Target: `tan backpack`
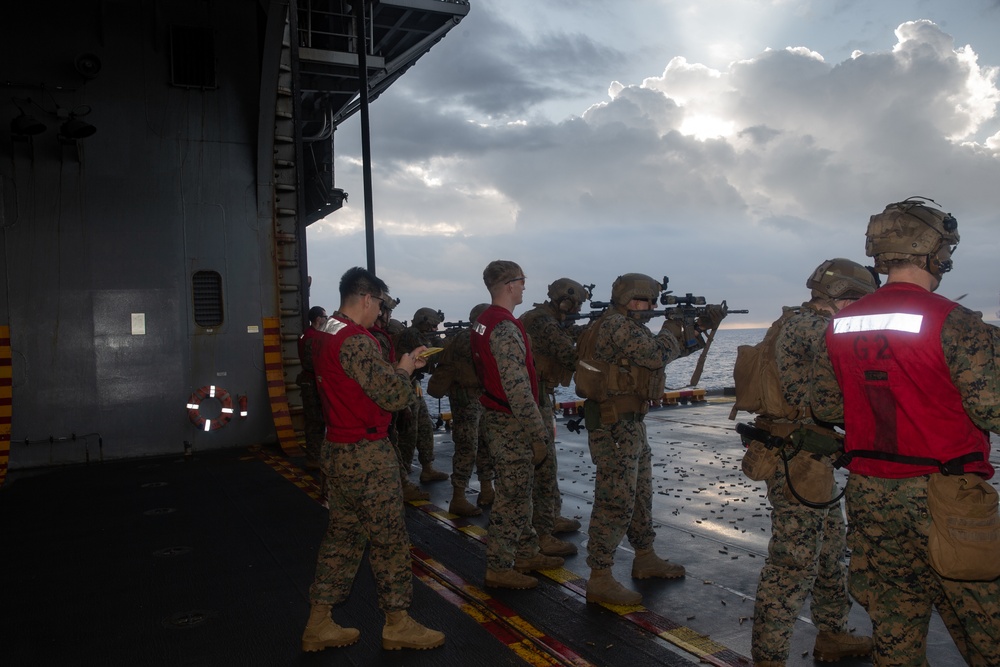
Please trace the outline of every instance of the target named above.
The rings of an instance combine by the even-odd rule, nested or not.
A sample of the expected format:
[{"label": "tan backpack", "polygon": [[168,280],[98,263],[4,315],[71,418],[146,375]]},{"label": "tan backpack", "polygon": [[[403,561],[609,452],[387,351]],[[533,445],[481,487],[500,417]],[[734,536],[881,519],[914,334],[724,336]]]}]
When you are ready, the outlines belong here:
[{"label": "tan backpack", "polygon": [[470,338],[471,334],[470,330],[463,330],[454,335],[445,342],[444,349],[438,356],[438,362],[428,383],[427,390],[430,395],[437,398],[441,398],[450,392],[453,384],[468,389],[472,389],[481,387],[472,358]]},{"label": "tan backpack", "polygon": [[742,345],[737,348],[737,357],[733,371],[736,399],[729,418],[734,420],[738,410],[779,418],[794,420],[801,418],[800,410],[789,405],[784,396],[779,379],[775,352],[776,338],[784,324],[800,310],[797,308],[783,307],[781,317],[770,326],[761,342],[755,345]]},{"label": "tan backpack", "polygon": [[603,315],[586,327],[577,340],[577,354],[578,358],[574,375],[575,393],[582,398],[603,401],[607,400],[612,368],[610,364],[595,358],[597,335],[597,331],[604,319]]}]

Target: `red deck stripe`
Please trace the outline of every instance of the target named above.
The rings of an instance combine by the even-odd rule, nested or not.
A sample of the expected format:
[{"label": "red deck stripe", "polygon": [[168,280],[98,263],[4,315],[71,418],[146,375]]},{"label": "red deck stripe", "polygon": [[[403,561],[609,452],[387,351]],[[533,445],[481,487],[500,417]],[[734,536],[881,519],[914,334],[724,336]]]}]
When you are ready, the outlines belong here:
[{"label": "red deck stripe", "polygon": [[[716,643],[706,636],[692,630],[683,625],[638,605],[638,610],[624,613],[618,612],[619,608],[608,606],[609,610],[619,613],[622,618],[651,633],[695,655],[703,662],[721,667],[751,667],[753,663],[751,659]],[[449,518],[455,516],[429,502],[413,502],[416,507],[446,525],[473,539],[486,543],[486,534],[473,534],[462,529],[475,524],[461,517]],[[586,579],[578,576],[575,580],[555,581],[585,599]],[[713,645],[711,651],[701,649],[685,638],[687,636],[704,637],[705,643]],[[544,576],[543,572],[535,573]]]}]

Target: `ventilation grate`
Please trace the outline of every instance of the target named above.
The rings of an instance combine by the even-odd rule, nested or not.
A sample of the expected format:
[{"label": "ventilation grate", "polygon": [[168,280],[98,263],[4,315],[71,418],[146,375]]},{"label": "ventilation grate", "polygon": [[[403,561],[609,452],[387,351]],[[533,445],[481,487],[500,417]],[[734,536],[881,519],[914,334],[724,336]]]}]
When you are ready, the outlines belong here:
[{"label": "ventilation grate", "polygon": [[220,273],[213,271],[199,271],[193,275],[193,299],[195,323],[199,326],[209,328],[221,325],[223,321],[222,282]]}]

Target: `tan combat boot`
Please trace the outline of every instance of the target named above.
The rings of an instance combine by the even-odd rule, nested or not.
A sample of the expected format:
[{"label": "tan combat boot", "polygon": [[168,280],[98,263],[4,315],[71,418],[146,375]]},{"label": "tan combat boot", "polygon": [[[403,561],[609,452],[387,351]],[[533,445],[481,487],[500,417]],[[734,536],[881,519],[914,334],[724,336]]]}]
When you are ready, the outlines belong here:
[{"label": "tan combat boot", "polygon": [[567,556],[577,554],[578,552],[577,546],[569,542],[558,539],[551,535],[539,535],[538,540],[539,549],[540,553],[549,556]]},{"label": "tan combat boot", "polygon": [[422,466],[422,470],[419,478],[421,483],[426,483],[446,480],[450,477],[445,473],[434,469],[432,463],[427,463]]},{"label": "tan combat boot", "polygon": [[627,589],[613,578],[611,569],[592,569],[591,576],[586,585],[586,602],[591,603],[601,603],[619,605],[639,605],[642,600],[641,594]]},{"label": "tan combat boot", "polygon": [[382,632],[382,645],[385,650],[396,650],[405,648],[421,650],[435,648],[443,645],[446,636],[438,631],[427,628],[414,620],[404,611],[386,612],[386,622]]},{"label": "tan combat boot", "polygon": [[492,480],[480,481],[480,492],[477,498],[477,505],[484,507],[488,507],[493,504],[495,497],[495,493]]},{"label": "tan combat boot", "polygon": [[465,496],[466,487],[456,487],[453,488],[453,495],[449,505],[448,511],[453,514],[467,517],[476,516],[482,514],[482,510],[468,501]]},{"label": "tan combat boot", "polygon": [[633,561],[631,576],[636,579],[659,578],[673,579],[683,577],[685,573],[685,567],[670,562],[657,556],[653,549],[636,550],[636,555]]},{"label": "tan combat boot", "polygon": [[816,639],[813,651],[813,657],[819,662],[835,662],[848,657],[867,657],[871,655],[873,647],[872,638],[865,636],[855,636],[848,633],[835,633],[820,631]]},{"label": "tan combat boot", "polygon": [[778,661],[756,661],[753,663],[754,667],[785,667],[786,663]]},{"label": "tan combat boot", "polygon": [[548,570],[557,568],[562,566],[565,562],[563,558],[555,556],[548,556],[539,552],[529,558],[515,558],[514,565],[514,570],[523,573],[536,570]]},{"label": "tan combat boot", "polygon": [[578,520],[560,516],[557,516],[554,523],[553,534],[573,532],[578,531],[582,525]]},{"label": "tan combat boot", "polygon": [[351,645],[358,641],[360,634],[359,630],[352,628],[343,628],[333,621],[330,615],[331,605],[313,603],[311,607],[309,618],[302,639],[302,650],[309,652],[319,651],[329,647],[341,647]]},{"label": "tan combat boot", "polygon": [[408,480],[404,480],[402,488],[404,501],[425,501],[429,500],[429,493],[420,489],[420,487]]},{"label": "tan combat boot", "polygon": [[485,578],[485,586],[493,588],[502,588],[519,590],[535,588],[539,582],[536,578],[518,572],[512,569],[496,570],[487,568]]}]

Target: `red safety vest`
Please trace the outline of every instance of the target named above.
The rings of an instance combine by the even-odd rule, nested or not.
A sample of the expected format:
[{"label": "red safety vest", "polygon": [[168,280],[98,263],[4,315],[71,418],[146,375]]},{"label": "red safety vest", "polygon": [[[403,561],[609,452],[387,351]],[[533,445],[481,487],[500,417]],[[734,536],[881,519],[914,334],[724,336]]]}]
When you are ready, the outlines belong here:
[{"label": "red safety vest", "polygon": [[[830,358],[843,394],[846,433],[845,452],[854,456],[847,467],[854,473],[884,478],[910,478],[940,471],[939,466],[901,462],[898,457],[914,457],[946,462],[968,455],[963,470],[992,477],[993,469],[989,462],[989,438],[966,414],[959,391],[952,381],[941,343],[941,331],[946,317],[958,304],[910,283],[891,283],[838,312],[827,331],[826,338]],[[873,454],[887,458],[867,458]]]},{"label": "red safety vest", "polygon": [[512,412],[500,378],[499,368],[490,348],[490,337],[495,327],[502,321],[509,321],[515,324],[519,330],[524,341],[526,352],[526,365],[534,401],[538,402],[538,384],[531,349],[523,324],[508,311],[501,307],[492,305],[481,314],[473,327],[470,341],[477,374],[484,389],[479,401],[487,408],[508,413]]},{"label": "red safety vest", "polygon": [[344,342],[353,335],[366,335],[378,344],[377,340],[363,327],[350,321],[334,316],[329,319],[326,329],[313,344],[313,355],[318,391],[321,398],[326,426],[326,439],[331,442],[342,443],[352,443],[363,439],[376,440],[387,437],[392,414],[378,406],[364,391],[360,384],[346,374],[339,360],[340,352]]}]

